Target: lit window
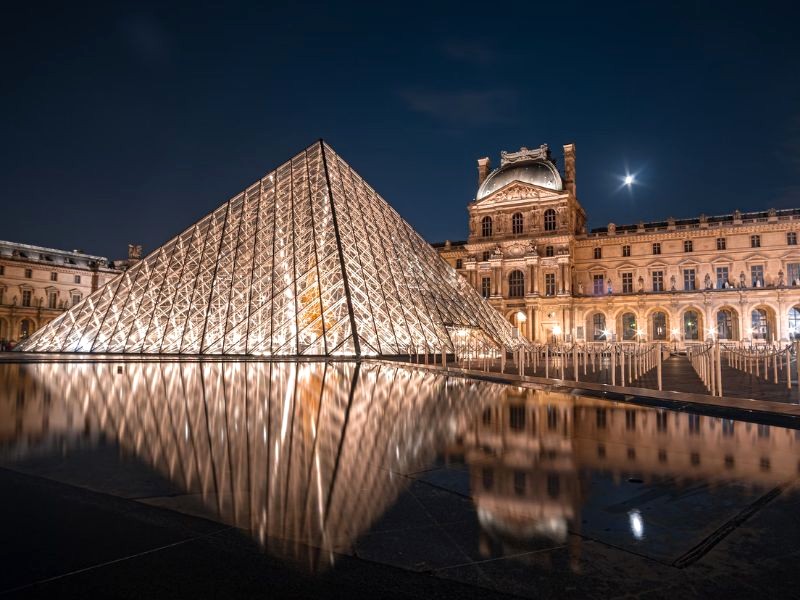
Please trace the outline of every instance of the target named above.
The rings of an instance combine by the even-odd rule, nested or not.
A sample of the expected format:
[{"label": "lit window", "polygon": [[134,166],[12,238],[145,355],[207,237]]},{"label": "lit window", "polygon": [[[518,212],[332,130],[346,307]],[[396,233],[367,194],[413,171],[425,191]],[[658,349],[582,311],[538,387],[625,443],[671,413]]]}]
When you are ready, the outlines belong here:
[{"label": "lit window", "polygon": [[726,250],[726,238],[722,237],[716,239],[716,246],[717,250]]},{"label": "lit window", "polygon": [[630,257],[631,255],[631,246],[629,245],[623,245],[622,248],[622,256],[625,257]]},{"label": "lit window", "polygon": [[490,277],[482,277],[481,282],[481,295],[485,298],[489,298],[491,294],[491,281]]},{"label": "lit window", "polygon": [[795,286],[800,285],[800,263],[787,263],[787,280],[790,285]]},{"label": "lit window", "polygon": [[545,296],[552,296],[556,295],[556,281],[554,273],[545,273]]},{"label": "lit window", "polygon": [[663,271],[652,271],[652,288],[654,292],[663,292],[664,290]]},{"label": "lit window", "polygon": [[622,293],[633,293],[633,272],[623,272],[622,275]]},{"label": "lit window", "polygon": [[481,231],[483,237],[488,237],[492,236],[492,230],[493,232],[492,224],[492,218],[488,216],[484,216],[481,222]]},{"label": "lit window", "polygon": [[519,234],[523,233],[524,219],[522,213],[514,213],[512,217],[512,234]]},{"label": "lit window", "polygon": [[522,272],[518,270],[515,270],[510,273],[508,278],[509,286],[509,297],[514,298],[520,298],[524,296],[524,276]]},{"label": "lit window", "polygon": [[751,247],[753,248],[757,248],[761,247],[761,240],[760,235],[751,235],[750,237]]},{"label": "lit window", "polygon": [[696,280],[695,269],[686,269],[683,271],[684,281],[684,291],[694,291],[696,288],[695,280]]},{"label": "lit window", "polygon": [[655,255],[660,255],[661,253],[661,244],[659,243],[653,243],[652,246],[652,253]]},{"label": "lit window", "polygon": [[553,209],[547,209],[544,213],[544,227],[545,231],[554,231],[556,228],[556,211]]},{"label": "lit window", "polygon": [[699,330],[698,323],[699,318],[697,313],[693,310],[689,310],[684,313],[683,321],[684,325],[684,336],[686,340],[698,340],[698,334]]},{"label": "lit window", "polygon": [[604,292],[604,278],[603,274],[593,274],[593,291],[594,295],[602,295]]},{"label": "lit window", "polygon": [[602,257],[602,249],[599,247],[595,248],[594,249],[594,259],[601,259]]},{"label": "lit window", "polygon": [[716,269],[717,289],[722,289],[728,285],[729,272],[728,267],[717,267]]},{"label": "lit window", "polygon": [[654,312],[652,319],[653,323],[653,340],[667,340],[667,320],[665,312]]},{"label": "lit window", "polygon": [[605,315],[601,313],[595,313],[592,318],[593,330],[593,341],[601,341],[606,339],[606,324]]},{"label": "lit window", "polygon": [[754,309],[751,314],[751,326],[753,339],[770,340],[770,332],[769,323],[766,310],[762,309]]},{"label": "lit window", "polygon": [[764,269],[763,265],[751,265],[751,285],[754,287],[764,287]]},{"label": "lit window", "polygon": [[685,240],[684,243],[684,252],[692,252],[693,250],[693,244],[692,240]]},{"label": "lit window", "polygon": [[637,327],[636,318],[633,313],[625,313],[622,317],[622,326],[623,340],[632,340],[636,339],[637,331]]}]

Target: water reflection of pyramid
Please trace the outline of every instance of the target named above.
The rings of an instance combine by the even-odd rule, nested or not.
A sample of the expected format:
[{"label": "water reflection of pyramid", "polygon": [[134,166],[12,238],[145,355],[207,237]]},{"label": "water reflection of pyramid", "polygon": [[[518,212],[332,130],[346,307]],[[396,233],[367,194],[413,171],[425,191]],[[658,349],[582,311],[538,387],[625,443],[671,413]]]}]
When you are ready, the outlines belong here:
[{"label": "water reflection of pyramid", "polygon": [[514,346],[513,328],[454,272],[418,234],[324,142],[319,141],[243,191],[22,343],[21,350],[44,352],[79,352],[284,355],[392,355],[454,349],[452,334],[455,327],[479,331],[496,345]]}]

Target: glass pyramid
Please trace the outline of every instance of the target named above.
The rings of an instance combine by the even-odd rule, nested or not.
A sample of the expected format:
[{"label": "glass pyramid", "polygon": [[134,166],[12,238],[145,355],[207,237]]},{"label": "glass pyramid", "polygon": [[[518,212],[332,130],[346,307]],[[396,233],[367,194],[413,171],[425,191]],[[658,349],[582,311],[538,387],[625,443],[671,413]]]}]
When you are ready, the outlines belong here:
[{"label": "glass pyramid", "polygon": [[28,352],[64,352],[294,356],[303,355],[383,356],[455,351],[455,335],[475,332],[496,346],[512,349],[522,342],[512,327],[411,228],[362,178],[324,142],[320,140],[234,197],[30,337],[18,348]]}]

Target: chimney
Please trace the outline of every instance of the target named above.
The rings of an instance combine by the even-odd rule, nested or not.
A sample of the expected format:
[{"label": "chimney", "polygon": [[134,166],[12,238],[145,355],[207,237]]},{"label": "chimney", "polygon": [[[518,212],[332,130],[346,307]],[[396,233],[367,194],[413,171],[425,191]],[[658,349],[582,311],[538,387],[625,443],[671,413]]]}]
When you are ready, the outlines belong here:
[{"label": "chimney", "polygon": [[564,154],[564,181],[565,189],[574,197],[576,197],[576,184],[575,161],[575,144],[566,144],[563,146]]},{"label": "chimney", "polygon": [[478,187],[480,187],[487,177],[491,169],[490,164],[490,160],[488,157],[484,157],[477,160],[478,170]]}]

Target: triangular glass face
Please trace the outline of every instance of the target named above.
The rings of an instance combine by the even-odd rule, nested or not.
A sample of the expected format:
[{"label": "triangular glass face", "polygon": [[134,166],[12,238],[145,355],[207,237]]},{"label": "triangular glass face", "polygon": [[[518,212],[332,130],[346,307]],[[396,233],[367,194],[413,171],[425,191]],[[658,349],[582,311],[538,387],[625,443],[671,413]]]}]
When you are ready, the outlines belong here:
[{"label": "triangular glass face", "polygon": [[316,143],[215,210],[26,340],[19,348],[23,351],[170,354],[391,356],[453,350],[452,328],[478,329],[497,344],[511,348],[519,343],[510,324],[468,285],[367,183],[324,142]]}]

